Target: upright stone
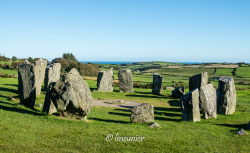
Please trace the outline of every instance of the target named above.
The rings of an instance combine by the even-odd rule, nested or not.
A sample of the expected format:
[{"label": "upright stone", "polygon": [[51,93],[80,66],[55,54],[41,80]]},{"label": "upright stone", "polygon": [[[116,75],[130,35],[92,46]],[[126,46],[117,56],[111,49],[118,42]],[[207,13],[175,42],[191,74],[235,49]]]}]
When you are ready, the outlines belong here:
[{"label": "upright stone", "polygon": [[197,88],[199,89],[201,85],[209,84],[208,83],[208,74],[207,72],[203,72],[203,73],[195,75],[189,78],[189,91],[191,91]]},{"label": "upright stone", "polygon": [[122,92],[130,93],[133,92],[133,85],[132,74],[131,70],[125,69],[121,70],[118,73],[119,83],[119,87]]},{"label": "upright stone", "polygon": [[217,94],[218,99],[217,110],[219,114],[223,114],[227,115],[232,114],[235,112],[236,106],[236,92],[235,88],[234,79],[231,77],[220,77],[218,87]]},{"label": "upright stone", "polygon": [[[73,68],[69,73],[63,74],[60,80],[55,83],[50,83],[51,87],[47,90],[46,95],[47,98],[44,105],[49,106],[50,106],[51,102],[54,102],[53,103],[56,108],[56,109],[61,116],[70,117],[75,117],[81,119],[85,119],[85,117],[89,114],[93,104],[93,99],[88,85],[82,78],[76,69]],[[49,112],[50,108],[43,108]]]},{"label": "upright stone", "polygon": [[97,85],[98,91],[107,92],[113,92],[113,80],[114,82],[113,70],[109,70],[107,71],[100,71],[98,74],[97,81]]},{"label": "upright stone", "polygon": [[185,121],[194,121],[192,122],[200,121],[200,116],[199,99],[199,90],[197,89],[192,91],[191,91],[184,95],[184,97],[183,95],[181,99],[182,107],[182,120]]},{"label": "upright stone", "polygon": [[57,110],[51,98],[51,94],[53,93],[50,93],[53,87],[54,85],[55,87],[56,82],[54,82],[50,83],[47,87],[44,103],[43,108],[43,109],[42,111],[48,114],[58,113],[57,112]]},{"label": "upright stone", "polygon": [[37,96],[40,95],[41,91],[41,88],[44,81],[45,76],[45,72],[47,65],[47,60],[45,59],[40,59],[42,58],[38,59],[35,62],[35,72],[36,86],[35,84],[36,88],[36,94]]},{"label": "upright stone", "polygon": [[46,69],[44,84],[45,90],[46,91],[50,83],[54,82],[58,82],[56,81],[60,80],[61,64],[59,63],[54,63],[49,65],[48,65]]},{"label": "upright stone", "polygon": [[132,110],[131,119],[130,117],[131,122],[135,123],[144,122],[153,122],[154,120],[154,108],[152,104],[148,104],[144,103],[134,107]]},{"label": "upright stone", "polygon": [[35,66],[26,60],[26,61],[18,66],[18,88],[20,96],[20,103],[28,107],[33,109],[35,104],[36,96],[36,91],[35,82],[36,84],[35,75]]},{"label": "upright stone", "polygon": [[159,74],[155,73],[154,72],[153,77],[152,92],[154,95],[158,95],[162,94],[162,88],[163,90],[162,82],[162,78]]},{"label": "upright stone", "polygon": [[180,87],[178,87],[171,91],[172,95],[172,97],[176,98],[180,98],[184,95],[184,91],[186,89],[182,86]]},{"label": "upright stone", "polygon": [[200,88],[200,102],[201,110],[204,114],[205,119],[214,118],[218,117],[217,116],[217,99],[216,90],[213,86],[212,84],[208,84],[206,85],[202,85]]}]

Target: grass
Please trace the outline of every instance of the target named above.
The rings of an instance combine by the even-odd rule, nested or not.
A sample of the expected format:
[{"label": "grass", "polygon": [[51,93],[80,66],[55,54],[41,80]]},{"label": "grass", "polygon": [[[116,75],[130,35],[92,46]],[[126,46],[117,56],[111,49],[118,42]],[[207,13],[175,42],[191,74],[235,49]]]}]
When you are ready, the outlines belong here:
[{"label": "grass", "polygon": [[[149,128],[147,124],[132,124],[129,119],[130,115],[130,111],[126,109],[101,107],[95,106],[88,117],[89,122],[87,123],[78,120],[66,119],[41,113],[41,108],[35,107],[37,110],[31,110],[20,105],[18,98],[11,102],[8,98],[17,96],[17,78],[0,78],[0,133],[0,152],[23,152],[27,153],[32,152],[40,153],[47,152],[80,152],[155,152],[221,152],[250,152],[250,135],[240,136],[234,133],[239,128],[245,128],[246,124],[250,121],[250,101],[249,103],[250,90],[238,90],[237,110],[234,114],[229,116],[219,115],[217,119],[205,120],[195,123],[181,121],[181,111],[178,99],[173,99],[169,97],[170,91],[164,90],[163,96],[158,96],[152,95],[150,89],[135,88],[135,93],[130,94],[126,93],[120,93],[115,86],[115,92],[105,93],[94,91],[96,87],[96,82],[92,80],[86,80],[92,90],[93,99],[121,99],[135,101],[142,103],[152,103],[155,107],[155,121],[160,124],[162,128],[154,129]],[[146,138],[141,142],[129,142],[105,141],[107,134],[117,135],[122,136],[141,136]],[[142,73],[135,76],[138,81],[150,82],[152,79],[149,74]],[[164,83],[170,83],[170,80],[182,80],[187,82],[187,77],[182,77],[166,76]],[[37,98],[37,103],[43,103],[44,96],[43,94]],[[188,71],[182,72],[177,71],[176,74],[191,75]],[[5,73],[16,73],[14,70]],[[243,85],[236,84],[237,88]],[[191,70],[193,74],[197,70]],[[249,87],[249,85],[244,85],[244,87]]]}]

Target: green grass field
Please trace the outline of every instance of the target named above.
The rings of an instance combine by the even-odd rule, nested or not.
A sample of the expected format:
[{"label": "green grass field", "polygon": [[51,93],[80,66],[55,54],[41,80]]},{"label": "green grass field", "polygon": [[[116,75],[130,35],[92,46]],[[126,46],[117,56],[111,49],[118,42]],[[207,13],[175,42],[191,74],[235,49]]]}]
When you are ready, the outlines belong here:
[{"label": "green grass field", "polygon": [[[83,122],[78,120],[66,119],[41,113],[41,107],[36,107],[37,111],[28,109],[19,104],[18,98],[10,102],[9,97],[14,97],[18,96],[17,85],[17,78],[0,78],[0,152],[4,153],[9,152],[33,153],[56,152],[60,153],[67,152],[74,152],[78,153],[87,152],[129,152],[150,152],[154,153],[163,152],[216,152],[220,153],[227,152],[240,152],[245,153],[250,152],[250,135],[240,136],[235,133],[238,128],[246,128],[246,123],[250,122],[250,85],[243,85],[236,82],[236,87],[242,89],[237,91],[237,110],[234,114],[229,116],[219,115],[217,119],[203,120],[196,123],[181,121],[181,114],[180,103],[178,99],[172,99],[169,91],[165,89],[163,95],[158,96],[152,95],[150,89],[135,88],[135,92],[131,94],[125,93],[120,93],[118,87],[115,87],[115,92],[105,93],[94,91],[96,87],[96,82],[92,80],[87,80],[92,92],[94,99],[121,99],[135,101],[141,103],[150,103],[154,105],[155,109],[155,121],[161,125],[161,128],[152,129],[148,127],[148,124],[134,124],[130,123],[130,110],[126,109],[116,108],[99,107],[95,106],[88,117],[89,122]],[[175,70],[164,70],[158,73],[164,73],[164,84],[170,86],[172,81],[182,81],[187,84],[188,80],[188,76],[204,71],[204,69]],[[108,134],[130,137],[137,136],[146,137],[142,142],[129,142],[105,141]],[[133,76],[135,81],[148,82],[152,82],[152,74],[148,73],[137,73]],[[249,67],[237,69],[237,75],[234,79],[246,79],[242,81],[248,82],[250,79],[241,77],[249,77]],[[231,70],[219,70],[212,76],[231,75]],[[0,69],[0,73],[17,74],[16,71]],[[37,98],[36,103],[43,104],[44,96],[43,94]],[[210,74],[215,70],[211,69]]]}]

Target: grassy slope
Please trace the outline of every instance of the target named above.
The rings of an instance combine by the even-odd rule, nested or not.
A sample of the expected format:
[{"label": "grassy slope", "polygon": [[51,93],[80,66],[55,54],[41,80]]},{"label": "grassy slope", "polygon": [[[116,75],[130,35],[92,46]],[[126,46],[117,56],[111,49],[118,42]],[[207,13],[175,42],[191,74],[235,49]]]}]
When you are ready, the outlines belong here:
[{"label": "grassy slope", "polygon": [[[48,116],[40,112],[41,108],[36,108],[38,111],[29,110],[18,104],[18,100],[11,102],[6,98],[17,95],[17,79],[10,78],[0,78],[0,129],[1,133],[0,138],[0,151],[3,152],[250,152],[250,136],[239,136],[234,133],[238,128],[243,127],[250,119],[250,104],[249,102],[250,90],[244,90],[238,91],[238,100],[237,111],[234,115],[228,116],[218,116],[218,119],[206,120],[197,123],[185,122],[181,122],[180,103],[175,99],[171,99],[167,96],[155,96],[150,94],[150,90],[144,89],[135,89],[135,93],[131,94],[127,94],[116,92],[108,93],[92,92],[95,99],[125,99],[155,104],[155,109],[156,121],[163,127],[158,129],[149,129],[146,124],[133,124],[129,123],[130,112],[125,109],[98,107],[94,107],[89,117],[89,122],[85,123],[80,121],[63,119],[53,116]],[[117,142],[113,141],[109,142],[105,140],[106,134],[114,134],[119,133],[120,136],[141,136],[145,137],[145,141],[141,142]],[[90,87],[95,89],[95,81],[88,80]],[[43,103],[44,95],[41,95],[36,102]],[[165,91],[164,95],[170,95],[169,91]]]}]

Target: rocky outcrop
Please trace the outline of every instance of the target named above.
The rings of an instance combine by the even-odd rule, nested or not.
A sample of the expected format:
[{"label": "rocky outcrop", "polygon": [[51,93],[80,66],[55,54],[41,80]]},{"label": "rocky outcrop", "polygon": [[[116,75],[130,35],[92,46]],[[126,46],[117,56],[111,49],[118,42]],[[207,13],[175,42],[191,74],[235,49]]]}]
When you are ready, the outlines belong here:
[{"label": "rocky outcrop", "polygon": [[97,85],[98,91],[107,92],[113,92],[113,83],[114,81],[113,70],[109,70],[107,71],[100,71],[98,74],[97,81]]},{"label": "rocky outcrop", "polygon": [[[93,104],[93,99],[88,85],[82,78],[76,69],[72,68],[70,72],[62,75],[60,80],[53,84],[52,82],[51,87],[51,89],[47,91],[46,96],[48,97],[45,102],[44,106],[50,106],[51,102],[54,102],[53,103],[56,108],[56,109],[61,116],[70,117],[75,117],[81,119],[85,119],[85,117],[89,114]],[[43,108],[45,109],[43,110],[51,110],[49,109]]]},{"label": "rocky outcrop", "polygon": [[155,73],[154,75],[153,73],[153,81],[152,88],[152,92],[154,95],[158,95],[162,94],[163,87],[162,84],[162,78],[159,74]]},{"label": "rocky outcrop", "polygon": [[171,91],[173,99],[174,98],[181,98],[184,94],[184,89],[186,89],[182,86],[180,87],[178,87]]},{"label": "rocky outcrop", "polygon": [[56,81],[60,80],[61,66],[61,64],[59,63],[55,63],[48,65],[46,69],[44,84],[45,90],[46,91],[50,83],[54,82],[58,82]]},{"label": "rocky outcrop", "polygon": [[189,78],[189,91],[191,91],[198,88],[199,89],[201,85],[205,85],[208,84],[208,74],[207,72],[203,72],[203,73],[195,75]]},{"label": "rocky outcrop", "polygon": [[195,90],[193,90],[189,92],[183,96],[182,96],[181,100],[182,108],[182,120],[185,121],[194,121],[192,122],[200,121],[200,116],[199,99],[199,90],[197,89]]},{"label": "rocky outcrop", "polygon": [[37,96],[40,95],[41,91],[41,88],[44,81],[45,76],[45,72],[47,65],[47,60],[43,59],[39,58],[41,59],[37,59],[35,62],[35,76],[36,84],[35,82],[36,90],[36,94]]},{"label": "rocky outcrop", "polygon": [[218,101],[217,108],[218,113],[221,114],[229,115],[234,113],[236,108],[236,92],[235,88],[234,79],[231,77],[221,77],[219,80],[219,82],[217,92]]},{"label": "rocky outcrop", "polygon": [[144,103],[134,107],[132,110],[131,119],[130,117],[131,122],[135,123],[144,122],[153,122],[154,120],[154,108],[152,104],[148,104]]},{"label": "rocky outcrop", "polygon": [[36,96],[36,88],[35,83],[36,85],[35,74],[35,66],[26,60],[26,61],[18,66],[18,88],[20,96],[20,103],[28,107],[33,109],[35,104]]},{"label": "rocky outcrop", "polygon": [[200,104],[202,113],[204,113],[204,115],[205,119],[214,118],[218,117],[217,116],[217,101],[216,90],[213,86],[212,84],[208,84],[206,85],[202,85],[200,88]]},{"label": "rocky outcrop", "polygon": [[131,70],[125,69],[121,70],[118,73],[119,83],[119,87],[121,92],[129,93],[133,92],[133,85],[132,74]]}]

